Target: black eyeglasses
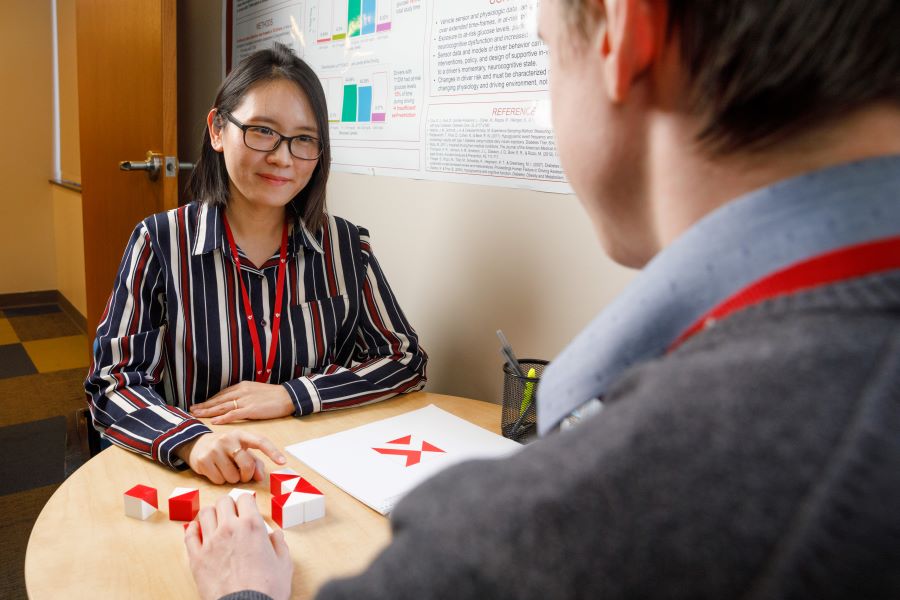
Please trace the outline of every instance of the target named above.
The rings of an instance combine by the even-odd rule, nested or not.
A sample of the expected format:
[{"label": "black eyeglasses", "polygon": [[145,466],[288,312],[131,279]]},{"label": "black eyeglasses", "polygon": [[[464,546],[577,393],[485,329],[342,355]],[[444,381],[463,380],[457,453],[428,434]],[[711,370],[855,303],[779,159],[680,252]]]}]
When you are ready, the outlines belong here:
[{"label": "black eyeglasses", "polygon": [[292,156],[304,160],[315,160],[321,155],[323,150],[319,139],[315,137],[305,134],[289,137],[282,134],[268,127],[263,126],[247,125],[239,121],[228,112],[223,111],[224,116],[230,121],[241,129],[243,133],[243,141],[248,148],[258,151],[269,152],[276,150],[283,141],[288,143],[289,151]]}]

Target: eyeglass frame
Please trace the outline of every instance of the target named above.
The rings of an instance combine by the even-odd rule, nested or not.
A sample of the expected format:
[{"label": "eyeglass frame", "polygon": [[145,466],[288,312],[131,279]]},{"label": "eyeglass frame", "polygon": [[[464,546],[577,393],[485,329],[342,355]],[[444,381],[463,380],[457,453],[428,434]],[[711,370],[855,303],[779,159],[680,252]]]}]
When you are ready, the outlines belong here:
[{"label": "eyeglass frame", "polygon": [[[268,153],[276,151],[283,142],[287,142],[290,156],[302,160],[318,160],[324,151],[320,138],[306,134],[299,134],[295,136],[286,136],[268,126],[258,125],[250,125],[243,123],[238,120],[228,111],[219,111],[225,118],[242,130],[242,138],[245,146],[250,149],[255,151]],[[261,150],[250,146],[246,141],[247,129],[252,128],[268,129],[280,138],[272,148],[268,150]],[[318,155],[312,158],[301,157],[294,154],[291,150],[291,144],[294,139],[302,138],[306,137],[316,141],[319,149]]]}]

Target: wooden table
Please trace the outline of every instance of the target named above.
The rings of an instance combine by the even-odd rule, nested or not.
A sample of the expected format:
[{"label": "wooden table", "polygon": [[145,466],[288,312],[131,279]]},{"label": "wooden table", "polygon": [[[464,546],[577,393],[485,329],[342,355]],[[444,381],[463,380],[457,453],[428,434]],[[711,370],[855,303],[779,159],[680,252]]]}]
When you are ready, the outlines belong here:
[{"label": "wooden table", "polygon": [[[66,598],[188,598],[198,595],[187,564],[182,522],[168,521],[167,498],[175,487],[199,487],[201,506],[211,505],[235,485],[216,486],[188,471],[177,472],[114,446],[96,455],[63,483],[45,505],[31,533],[25,560],[26,587],[31,600]],[[337,488],[287,452],[287,465],[305,476],[327,496],[325,518],[284,531],[294,559],[293,593],[296,598],[310,598],[326,580],[360,572],[390,540],[389,520]],[[418,392],[372,405],[294,419],[290,418],[233,425],[268,437],[282,450],[290,444],[330,434],[433,404],[493,432],[499,432],[500,406],[480,401],[423,392]],[[145,522],[124,516],[123,493],[139,483],[157,488],[160,510]],[[267,522],[272,523],[268,481],[238,485],[257,492],[257,503]],[[268,472],[281,467],[264,458]]]}]

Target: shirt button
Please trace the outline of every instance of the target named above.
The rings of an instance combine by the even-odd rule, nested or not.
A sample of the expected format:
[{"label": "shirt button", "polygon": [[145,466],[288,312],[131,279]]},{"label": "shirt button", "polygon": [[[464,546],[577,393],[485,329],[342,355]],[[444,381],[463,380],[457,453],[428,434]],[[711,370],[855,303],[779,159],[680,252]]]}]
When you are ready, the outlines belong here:
[{"label": "shirt button", "polygon": [[264,327],[268,326],[267,325],[267,321],[264,319],[262,320],[261,321],[261,325]]}]

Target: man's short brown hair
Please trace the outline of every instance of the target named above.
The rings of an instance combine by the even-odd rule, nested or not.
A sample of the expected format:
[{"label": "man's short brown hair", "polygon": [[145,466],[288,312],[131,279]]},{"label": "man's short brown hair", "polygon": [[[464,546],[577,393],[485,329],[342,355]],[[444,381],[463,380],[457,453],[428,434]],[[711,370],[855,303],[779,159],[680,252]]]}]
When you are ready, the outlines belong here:
[{"label": "man's short brown hair", "polygon": [[[704,120],[697,141],[714,153],[723,154],[741,150],[760,150],[879,101],[900,105],[900,0],[669,0],[669,34],[677,36],[682,59],[691,84],[690,109]],[[586,31],[601,18],[596,3],[585,0],[563,0],[571,23]]]}]

